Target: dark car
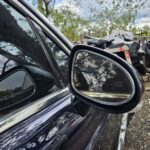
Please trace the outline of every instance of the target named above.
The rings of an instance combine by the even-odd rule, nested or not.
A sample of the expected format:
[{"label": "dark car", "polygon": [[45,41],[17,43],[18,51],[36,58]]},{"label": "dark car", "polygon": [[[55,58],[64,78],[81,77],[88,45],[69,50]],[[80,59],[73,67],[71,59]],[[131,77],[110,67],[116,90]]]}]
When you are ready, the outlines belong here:
[{"label": "dark car", "polygon": [[97,149],[101,150],[118,149],[122,148],[124,140],[128,114],[121,114],[129,111],[135,107],[140,100],[143,93],[143,85],[140,77],[134,68],[117,56],[96,48],[83,45],[78,45],[74,46],[40,14],[30,7],[27,3],[22,0],[1,0],[0,3],[0,149],[3,150],[39,150],[54,150],[58,149],[65,150],[84,150]]}]

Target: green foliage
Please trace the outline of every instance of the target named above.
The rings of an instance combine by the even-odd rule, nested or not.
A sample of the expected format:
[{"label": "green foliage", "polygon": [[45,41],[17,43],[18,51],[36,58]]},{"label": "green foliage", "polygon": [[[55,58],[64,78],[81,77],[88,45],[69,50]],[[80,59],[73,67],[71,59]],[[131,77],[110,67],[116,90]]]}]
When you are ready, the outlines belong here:
[{"label": "green foliage", "polygon": [[[93,36],[99,37],[103,37],[111,33],[113,29],[125,30],[129,30],[135,33],[139,31],[139,29],[136,29],[135,24],[135,20],[138,10],[144,7],[144,4],[146,0],[111,0],[110,1],[106,0],[97,0],[97,4],[100,9],[98,10],[94,8],[92,8],[90,13],[90,17],[88,21],[82,18],[78,15],[72,12],[70,8],[66,6],[58,9],[60,10],[54,9],[55,2],[57,1],[53,0],[38,0],[38,7],[39,11],[45,15],[47,17],[51,19],[55,26],[59,28],[68,38],[74,42],[80,40],[81,36],[84,32],[89,32],[86,30],[90,29],[90,31],[92,31]],[[75,5],[79,5],[79,4],[81,0],[68,0],[68,3],[75,3]],[[96,26],[91,24],[94,22]]]},{"label": "green foliage", "polygon": [[126,30],[134,30],[131,28],[135,28],[135,19],[138,10],[144,7],[144,3],[146,0],[141,2],[140,0],[112,0],[112,2],[110,6],[106,5],[108,1],[106,0],[97,0],[98,3],[101,7],[103,4],[103,8],[93,16],[94,20],[98,23],[101,28],[101,32],[105,32],[104,33],[105,36],[107,30],[107,34],[109,34],[111,33],[113,29]]},{"label": "green foliage", "polygon": [[150,27],[146,25],[146,26],[143,27],[143,31],[146,31],[147,32],[147,36],[150,36]]},{"label": "green foliage", "polygon": [[[55,26],[59,28],[64,35],[66,35],[70,40],[74,42],[79,41],[81,37],[81,33],[85,32],[84,31],[84,29],[88,28],[89,21],[83,19],[78,15],[72,12],[68,6],[64,7],[58,10],[56,9],[54,9],[55,0],[38,0],[38,10],[47,17],[51,19]],[[81,0],[74,0],[76,6],[77,5],[78,5],[80,1]],[[53,3],[51,8],[50,6],[49,8],[49,4],[50,4]]]},{"label": "green foliage", "polygon": [[44,13],[43,0],[38,0],[38,9],[43,15]]},{"label": "green foliage", "polygon": [[57,10],[53,10],[52,14],[50,14],[51,17],[54,23],[54,25],[60,29],[62,33],[68,37],[71,41],[75,42],[79,40],[80,40],[81,36],[80,38],[81,33],[85,30],[84,29],[88,27],[88,24],[89,22],[83,19],[78,15],[72,12],[71,11],[68,7],[64,7],[61,9]]}]

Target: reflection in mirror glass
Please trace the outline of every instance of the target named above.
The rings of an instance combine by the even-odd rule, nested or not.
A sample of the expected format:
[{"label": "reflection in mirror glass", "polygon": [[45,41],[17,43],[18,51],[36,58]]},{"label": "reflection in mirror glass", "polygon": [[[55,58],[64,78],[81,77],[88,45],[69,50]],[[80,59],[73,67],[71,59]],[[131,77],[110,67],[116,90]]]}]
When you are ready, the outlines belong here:
[{"label": "reflection in mirror glass", "polygon": [[134,90],[133,81],[132,79],[126,70],[117,63],[110,59],[106,57],[96,54],[96,53],[83,50],[84,51],[79,51],[76,55],[73,64],[72,83],[76,91],[85,96],[97,102],[104,103],[111,103],[115,105],[116,103],[113,102],[122,103],[127,102],[133,94]]},{"label": "reflection in mirror glass", "polygon": [[[35,89],[35,86],[32,80],[28,74],[24,71],[19,70],[15,72],[8,75],[0,80],[0,110],[2,110],[6,108],[10,108],[10,106],[16,105],[18,103],[25,100],[30,98],[33,94]],[[29,101],[28,99],[27,101]]]}]

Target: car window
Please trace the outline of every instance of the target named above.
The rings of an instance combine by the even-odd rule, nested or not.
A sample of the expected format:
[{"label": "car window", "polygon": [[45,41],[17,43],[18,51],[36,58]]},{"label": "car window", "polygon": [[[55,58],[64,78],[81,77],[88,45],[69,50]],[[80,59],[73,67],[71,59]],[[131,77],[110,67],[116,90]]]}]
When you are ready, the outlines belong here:
[{"label": "car window", "polygon": [[52,52],[55,59],[61,71],[61,72],[66,80],[67,76],[68,68],[68,63],[69,59],[68,55],[58,46],[48,37],[49,36],[45,34],[45,38],[46,38],[45,42],[47,45],[49,49]]},{"label": "car window", "polygon": [[34,24],[36,27],[43,40],[43,41],[45,44],[48,51],[48,53],[49,51],[51,56],[51,52],[62,74],[66,82],[68,82],[67,78],[68,68],[69,57],[68,54],[65,53],[60,46],[57,45],[47,34],[43,31],[42,30],[35,22]]},{"label": "car window", "polygon": [[28,22],[26,18],[5,2],[0,0],[0,12],[1,10],[0,17],[1,18],[0,25],[0,114],[6,114],[10,112],[34,101],[40,98],[49,94],[53,93],[60,88],[55,84],[59,82],[57,82],[54,75],[49,63],[43,50],[38,40]]}]

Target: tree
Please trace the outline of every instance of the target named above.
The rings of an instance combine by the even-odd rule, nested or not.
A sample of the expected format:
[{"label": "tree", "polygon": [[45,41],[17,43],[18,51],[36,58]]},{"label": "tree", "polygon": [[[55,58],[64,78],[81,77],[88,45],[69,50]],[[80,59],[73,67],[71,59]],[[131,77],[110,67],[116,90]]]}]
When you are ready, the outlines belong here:
[{"label": "tree", "polygon": [[[88,25],[88,21],[84,19],[83,19],[78,15],[75,13],[73,13],[69,6],[64,6],[58,9],[55,9],[55,6],[56,0],[38,0],[38,10],[49,19],[53,22],[55,26],[61,30],[71,41],[75,42],[79,40],[81,36],[80,36],[84,29],[86,29]],[[80,0],[72,0],[74,1],[68,0],[68,4],[74,3],[72,4],[77,5],[79,5]],[[35,4],[35,0],[33,0],[32,3]]]},{"label": "tree", "polygon": [[[0,11],[1,9],[0,18],[1,18],[0,25],[0,34],[1,32],[0,41],[0,47],[1,53],[3,53],[4,54],[6,58],[10,58],[12,60],[14,59],[18,61],[16,56],[15,59],[12,54],[10,54],[5,51],[3,51],[4,47],[5,46],[9,44],[10,44],[9,49],[15,48],[14,47],[20,51],[21,51],[21,53],[17,55],[22,55],[22,57],[26,56],[30,57],[25,59],[33,58],[39,62],[41,63],[39,64],[45,64],[45,60],[42,60],[41,58],[42,56],[45,57],[41,49],[41,47],[27,22],[26,23],[26,19],[22,16],[18,16],[20,15],[16,13],[15,10],[11,9],[5,5],[4,5],[0,3]],[[23,27],[24,24],[27,30],[28,29],[26,32]],[[37,51],[35,54],[34,50],[38,50]],[[4,27],[6,28],[4,31]]]},{"label": "tree", "polygon": [[[87,17],[88,15],[91,16],[86,19],[87,20],[84,19],[80,16],[72,12],[73,11],[69,8],[73,2],[74,6],[75,5],[80,7],[80,2],[84,2],[81,0],[66,0],[68,4],[68,6],[62,8],[56,9],[55,10],[55,6],[56,0],[38,0],[38,8],[47,18],[51,18],[54,22],[55,25],[68,37],[72,40],[77,40],[79,39],[79,35],[76,36],[76,33],[79,33],[84,32],[84,29],[88,29],[93,30],[94,36],[100,37],[105,36],[111,33],[113,29],[117,29],[126,30],[136,31],[135,26],[135,19],[137,15],[138,10],[144,8],[144,3],[145,5],[146,0],[108,0],[94,0],[97,2],[96,7],[92,6],[93,7],[89,6],[89,7],[91,11],[87,13]],[[94,22],[97,25],[90,25]],[[75,38],[72,38],[74,34]],[[78,29],[76,28],[80,28],[80,30]],[[76,25],[79,24],[78,26]]]},{"label": "tree", "polygon": [[[111,33],[113,29],[130,30],[134,27],[135,22],[135,18],[139,9],[143,8],[146,1],[146,0],[141,1],[139,0],[113,0],[109,1],[105,0],[97,0],[98,3],[100,8],[101,8],[96,14],[95,11],[93,17],[92,15],[93,21],[94,21],[98,23],[100,27],[102,33],[104,30],[105,34],[109,34]],[[108,6],[109,4],[109,8]]]},{"label": "tree", "polygon": [[[56,0],[38,0],[38,10],[47,17],[53,12],[56,2]],[[71,1],[73,0],[68,0],[68,3],[70,3],[74,2],[75,5],[78,5],[80,0],[75,0]],[[33,0],[33,4],[34,2],[34,0]]]},{"label": "tree", "polygon": [[[56,0],[38,0],[38,10],[47,17],[50,15],[50,11],[52,9],[53,11]],[[51,9],[50,8],[51,5]]]},{"label": "tree", "polygon": [[61,31],[62,32],[72,41],[76,42],[76,41],[80,40],[80,36],[81,34],[84,30],[85,29],[89,26],[89,22],[88,21],[83,19],[78,15],[72,12],[69,8],[70,7],[65,6],[63,7],[62,8],[58,10],[54,10],[52,14],[50,15],[55,26],[59,28]]}]

